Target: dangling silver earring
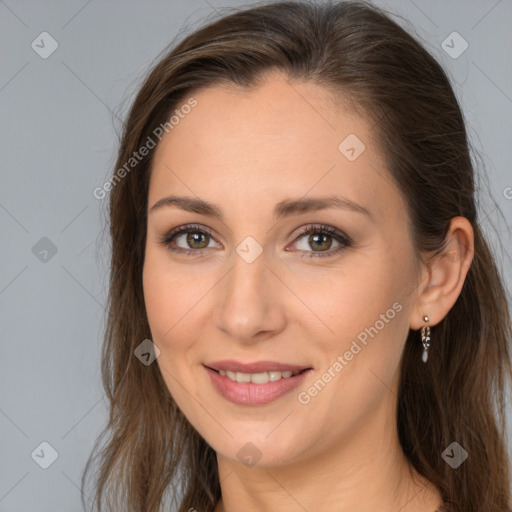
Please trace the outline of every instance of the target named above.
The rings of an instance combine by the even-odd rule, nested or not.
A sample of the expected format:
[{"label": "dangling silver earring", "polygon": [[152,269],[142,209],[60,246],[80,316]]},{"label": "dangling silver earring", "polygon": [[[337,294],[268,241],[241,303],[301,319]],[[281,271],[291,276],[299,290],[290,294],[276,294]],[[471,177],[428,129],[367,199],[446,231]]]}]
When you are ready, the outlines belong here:
[{"label": "dangling silver earring", "polygon": [[429,319],[425,314],[424,318],[425,324],[421,330],[421,338],[424,349],[422,356],[422,360],[425,364],[428,359],[428,350],[431,344],[430,332]]}]

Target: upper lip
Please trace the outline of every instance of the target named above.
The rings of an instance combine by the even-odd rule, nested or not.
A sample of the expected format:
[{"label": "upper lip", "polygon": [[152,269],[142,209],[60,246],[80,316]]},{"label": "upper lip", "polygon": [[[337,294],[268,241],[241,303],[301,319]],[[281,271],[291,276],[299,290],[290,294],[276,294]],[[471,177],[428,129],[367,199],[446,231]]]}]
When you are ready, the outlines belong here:
[{"label": "upper lip", "polygon": [[261,361],[250,363],[244,363],[233,360],[223,360],[204,364],[205,366],[215,370],[228,370],[243,373],[256,373],[268,371],[300,371],[312,368],[306,365],[297,365],[289,364],[273,361]]}]

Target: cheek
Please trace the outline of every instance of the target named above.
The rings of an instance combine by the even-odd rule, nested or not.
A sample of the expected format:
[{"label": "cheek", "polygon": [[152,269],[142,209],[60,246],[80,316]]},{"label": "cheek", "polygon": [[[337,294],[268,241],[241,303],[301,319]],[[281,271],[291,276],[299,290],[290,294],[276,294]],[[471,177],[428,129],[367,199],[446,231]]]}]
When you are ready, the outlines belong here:
[{"label": "cheek", "polygon": [[[383,258],[377,258],[360,265],[347,265],[347,270],[332,273],[325,283],[329,283],[329,293],[320,293],[318,286],[310,286],[304,293],[309,295],[305,301],[314,305],[315,312],[331,330],[322,327],[323,336],[318,336],[319,330],[311,331],[309,337],[311,345],[316,347],[320,362],[317,375],[300,390],[301,411],[309,418],[322,418],[322,423],[337,424],[339,428],[326,435],[326,443],[342,429],[360,428],[380,403],[395,396],[390,391],[394,386],[403,346],[408,330],[408,318],[404,292],[407,272],[405,265],[394,270],[390,261]],[[320,428],[317,422],[311,420],[305,428]]]},{"label": "cheek", "polygon": [[190,394],[196,395],[195,383],[191,378],[189,368],[192,363],[188,356],[194,346],[194,341],[197,337],[190,321],[200,309],[200,299],[204,292],[188,274],[169,267],[168,262],[160,254],[147,254],[142,277],[143,281],[144,299],[153,342],[160,348],[160,354],[156,361],[169,391],[179,406],[188,417],[195,411],[190,410]]},{"label": "cheek", "polygon": [[[318,326],[319,321],[322,325],[321,332],[325,333],[325,339],[346,340],[353,337],[366,327],[373,324],[400,299],[406,282],[404,264],[394,267],[392,262],[377,254],[362,256],[358,254],[344,260],[339,266],[326,269],[312,269],[305,273],[303,268],[301,274],[295,272],[286,279],[293,284],[293,289],[300,302],[304,303],[308,308],[307,315],[318,319],[314,323]],[[394,310],[389,313],[393,315]]]},{"label": "cheek", "polygon": [[153,261],[150,257],[145,264],[143,274],[143,284],[145,304],[152,340],[159,349],[160,353],[156,361],[169,391],[176,401],[179,388],[177,383],[183,381],[183,376],[178,372],[184,367],[183,360],[186,349],[190,342],[190,335],[184,327],[187,318],[186,313],[186,305],[188,301],[184,299],[182,279],[175,277]]},{"label": "cheek", "polygon": [[149,323],[154,341],[160,346],[165,337],[165,333],[171,328],[175,321],[176,303],[176,297],[173,292],[176,288],[177,283],[170,281],[169,276],[162,272],[161,265],[157,265],[156,258],[146,257],[143,272],[143,280],[144,300]]},{"label": "cheek", "polygon": [[183,328],[200,307],[201,298],[207,290],[207,285],[185,269],[180,269],[170,265],[168,259],[157,251],[147,251],[142,278],[143,282],[144,298],[149,324],[155,342],[159,342],[164,350],[174,340],[186,340],[188,330]]},{"label": "cheek", "polygon": [[338,364],[335,383],[330,390],[343,388],[359,395],[366,389],[371,393],[372,386],[368,379],[372,372],[387,383],[391,382],[399,364],[400,357],[409,327],[408,314],[411,297],[409,291],[414,269],[412,262],[405,252],[401,253],[381,250],[374,252],[347,258],[339,268],[301,280],[302,286],[294,288],[320,321],[311,323],[310,340],[321,352],[322,371],[326,371],[339,360],[337,356],[342,356],[342,370]]}]

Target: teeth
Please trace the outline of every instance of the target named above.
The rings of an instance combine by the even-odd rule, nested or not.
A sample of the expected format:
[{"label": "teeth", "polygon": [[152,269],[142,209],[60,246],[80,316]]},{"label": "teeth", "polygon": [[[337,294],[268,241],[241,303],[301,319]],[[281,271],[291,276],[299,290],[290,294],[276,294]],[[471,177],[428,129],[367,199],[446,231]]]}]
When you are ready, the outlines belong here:
[{"label": "teeth", "polygon": [[251,382],[251,374],[246,373],[236,372],[236,381],[240,383],[246,383]]},{"label": "teeth", "polygon": [[259,384],[264,384],[268,382],[269,382],[269,373],[267,372],[262,372],[260,373],[255,373],[250,375],[250,379],[252,383]]},{"label": "teeth", "polygon": [[280,380],[281,376],[282,376],[281,372],[275,371],[270,371],[269,374],[269,380],[271,381],[275,381]]},{"label": "teeth", "polygon": [[255,373],[234,372],[229,370],[219,370],[219,374],[228,378],[233,381],[243,383],[248,383],[263,384],[276,381],[282,378],[288,378],[292,376],[297,375],[300,371],[282,371],[284,372],[274,371]]}]

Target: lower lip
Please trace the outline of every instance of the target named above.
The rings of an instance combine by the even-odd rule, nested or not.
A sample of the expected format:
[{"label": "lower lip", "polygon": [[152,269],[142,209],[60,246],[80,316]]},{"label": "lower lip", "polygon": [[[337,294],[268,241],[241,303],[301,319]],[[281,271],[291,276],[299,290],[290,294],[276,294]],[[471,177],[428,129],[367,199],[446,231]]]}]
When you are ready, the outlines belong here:
[{"label": "lower lip", "polygon": [[241,383],[233,381],[226,376],[222,376],[217,372],[209,368],[205,367],[215,388],[226,400],[239,405],[248,405],[253,406],[266,404],[278,399],[299,386],[306,376],[312,370],[306,370],[294,376],[287,378],[282,378],[277,381],[270,381],[264,384],[245,383]]}]

